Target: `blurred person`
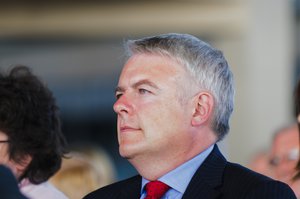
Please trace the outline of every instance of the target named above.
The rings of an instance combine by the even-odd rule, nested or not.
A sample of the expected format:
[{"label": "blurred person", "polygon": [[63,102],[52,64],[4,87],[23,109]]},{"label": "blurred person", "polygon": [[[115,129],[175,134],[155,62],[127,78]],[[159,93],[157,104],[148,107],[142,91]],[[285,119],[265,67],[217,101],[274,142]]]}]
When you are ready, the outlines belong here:
[{"label": "blurred person", "polygon": [[84,146],[74,148],[74,150],[82,154],[87,157],[88,160],[95,168],[96,169],[100,179],[100,187],[107,185],[115,181],[115,174],[116,176],[115,168],[113,162],[108,154],[101,147],[97,146],[93,146],[89,145],[90,146],[86,146],[82,145]]},{"label": "blurred person", "polygon": [[[300,160],[298,156],[298,161],[295,169],[296,171],[296,173],[292,180],[290,184],[291,187],[295,193],[298,199],[299,197],[300,199]],[[300,80],[298,80],[298,82],[296,86],[294,99],[295,101],[295,110],[298,128],[298,135],[300,138],[299,134],[300,132],[299,128],[300,130]]]},{"label": "blurred person", "polygon": [[0,166],[0,189],[1,199],[26,199],[26,198],[20,191],[16,180],[15,177],[10,170],[10,169],[5,166],[1,165]]},{"label": "blurred person", "polygon": [[64,193],[71,199],[82,199],[85,195],[94,190],[100,187],[102,187],[113,182],[114,180],[114,171],[112,163],[108,156],[104,152],[98,148],[83,147],[85,148],[73,150],[68,156],[68,158],[64,158],[61,169],[50,179],[50,182],[56,187]]},{"label": "blurred person", "polygon": [[259,198],[270,199],[295,198],[294,193],[286,184],[276,181],[236,164],[228,162],[220,152],[216,143],[222,139],[229,131],[229,121],[233,108],[234,91],[232,74],[222,52],[212,47],[208,44],[191,35],[172,33],[128,41],[127,46],[129,57],[121,73],[116,91],[116,101],[113,107],[118,116],[117,127],[118,131],[119,153],[125,158],[137,169],[139,175],[99,189],[87,195],[84,199],[102,199],[153,198],[192,199],[196,198],[209,199],[227,199],[240,198],[255,199]]},{"label": "blurred person", "polygon": [[57,105],[55,104],[55,100],[50,90],[32,73],[28,67],[22,66],[13,67],[9,74],[0,73],[0,155],[0,163],[5,165],[11,169],[18,181],[22,193],[31,199],[66,199],[66,196],[49,183],[47,181],[50,177],[58,171],[61,165],[61,159],[65,152],[66,143],[62,133],[61,128]]},{"label": "blurred person", "polygon": [[[294,97],[295,103],[295,109],[296,109],[295,111],[297,122],[299,135],[300,133],[300,80],[298,80],[298,82],[296,86]],[[300,180],[300,160],[299,158],[297,164],[296,168],[297,172],[294,178]]]},{"label": "blurred person", "polygon": [[296,173],[296,167],[299,156],[299,138],[298,127],[296,123],[291,125],[283,128],[276,132],[274,136],[271,148],[271,160],[270,162],[272,166],[274,173],[274,178],[283,182],[290,184],[292,179]]},{"label": "blurred person", "polygon": [[270,152],[267,150],[261,150],[257,152],[256,152],[251,159],[248,165],[248,169],[249,168],[254,171],[260,173],[269,177],[273,177],[273,171],[270,162]]}]

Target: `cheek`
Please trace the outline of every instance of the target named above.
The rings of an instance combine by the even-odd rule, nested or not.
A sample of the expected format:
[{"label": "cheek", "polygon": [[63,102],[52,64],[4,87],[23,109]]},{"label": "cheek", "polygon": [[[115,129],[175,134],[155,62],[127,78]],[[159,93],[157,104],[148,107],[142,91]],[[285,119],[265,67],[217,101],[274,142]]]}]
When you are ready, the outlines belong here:
[{"label": "cheek", "polygon": [[5,146],[1,146],[0,149],[0,161],[3,165],[4,164],[8,166],[11,165],[11,161],[9,157],[8,149],[9,148]]},{"label": "cheek", "polygon": [[0,154],[0,164],[2,164],[8,167],[13,172],[16,177],[17,175],[17,170],[14,163],[10,160],[8,154],[4,152],[1,149]]},{"label": "cheek", "polygon": [[179,127],[183,127],[182,122],[186,119],[183,112],[181,110],[181,106],[180,108],[177,104],[171,103],[167,104],[162,104],[154,106],[150,106],[146,109],[144,109],[142,113],[139,115],[139,119],[146,131],[147,130],[152,130],[154,134],[155,133],[157,132],[164,133],[177,133],[175,132],[179,130]]},{"label": "cheek", "polygon": [[9,157],[5,154],[0,154],[0,163],[5,165],[11,168],[12,170],[12,164],[10,162]]},{"label": "cheek", "polygon": [[2,163],[6,163],[10,160],[9,159],[8,153],[6,147],[1,147],[0,150],[0,162]]},{"label": "cheek", "polygon": [[141,123],[145,121],[150,124],[151,122],[152,124],[152,125],[161,123],[165,122],[165,120],[171,116],[170,112],[171,107],[167,106],[166,104],[156,103],[148,103],[143,106],[143,108],[138,111]]}]

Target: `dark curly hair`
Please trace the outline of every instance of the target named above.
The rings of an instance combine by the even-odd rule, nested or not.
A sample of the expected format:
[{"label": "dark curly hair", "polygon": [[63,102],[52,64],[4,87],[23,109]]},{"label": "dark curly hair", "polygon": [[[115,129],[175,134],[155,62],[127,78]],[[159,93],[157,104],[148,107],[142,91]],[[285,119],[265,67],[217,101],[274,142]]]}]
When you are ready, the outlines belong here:
[{"label": "dark curly hair", "polygon": [[32,159],[18,180],[20,181],[26,177],[31,183],[38,184],[48,180],[54,174],[60,169],[62,158],[66,152],[66,141],[61,130],[61,124],[58,112],[59,111],[52,93],[31,71],[27,66],[16,66],[7,74],[0,74],[0,130],[7,135],[9,140],[8,147],[9,158],[18,164],[24,164],[24,158],[30,156]]}]

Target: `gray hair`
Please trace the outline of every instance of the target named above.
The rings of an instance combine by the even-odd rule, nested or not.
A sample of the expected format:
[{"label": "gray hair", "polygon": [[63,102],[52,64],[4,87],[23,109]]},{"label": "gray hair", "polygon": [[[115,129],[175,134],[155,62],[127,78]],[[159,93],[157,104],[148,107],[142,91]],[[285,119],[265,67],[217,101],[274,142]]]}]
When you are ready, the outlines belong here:
[{"label": "gray hair", "polygon": [[229,131],[229,120],[233,111],[234,97],[234,93],[233,76],[228,64],[222,52],[210,46],[210,45],[191,35],[185,34],[170,33],[156,36],[143,38],[138,40],[131,40],[127,41],[126,46],[128,56],[130,56],[143,53],[156,54],[169,57],[174,59],[186,68],[194,79],[198,87],[209,92],[213,95],[215,102],[215,107],[212,122],[212,128],[220,141]]}]

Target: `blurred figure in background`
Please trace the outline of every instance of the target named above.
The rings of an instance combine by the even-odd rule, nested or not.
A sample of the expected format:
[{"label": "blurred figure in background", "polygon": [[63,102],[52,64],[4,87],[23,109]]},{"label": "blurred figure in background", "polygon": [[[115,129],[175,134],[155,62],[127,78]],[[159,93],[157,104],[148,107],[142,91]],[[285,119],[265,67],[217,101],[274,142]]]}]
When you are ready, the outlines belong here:
[{"label": "blurred figure in background", "polygon": [[111,160],[104,151],[98,148],[92,147],[80,147],[80,149],[76,149],[71,152],[68,156],[68,158],[64,158],[61,169],[50,179],[50,182],[67,195],[70,199],[82,199],[85,195],[94,190],[100,187],[102,187],[113,182],[115,179],[115,174],[114,167]]},{"label": "blurred figure in background", "polygon": [[64,155],[66,143],[61,130],[60,120],[58,114],[58,108],[55,103],[55,100],[51,92],[36,76],[32,74],[29,68],[24,66],[13,67],[9,74],[0,74],[0,163],[5,165],[10,168],[18,180],[21,191],[30,199],[66,199],[66,196],[46,181],[58,171],[61,165],[62,156]]},{"label": "blurred figure in background", "polygon": [[271,158],[270,162],[273,168],[274,172],[274,178],[278,180],[282,181],[290,185],[298,199],[300,196],[300,180],[295,178],[297,175],[297,163],[299,159],[299,132],[297,124],[292,125],[284,128],[278,131],[274,136],[272,145]]},{"label": "blurred figure in background", "polygon": [[272,166],[274,173],[274,178],[281,181],[286,183],[291,184],[291,180],[292,180],[296,173],[296,167],[299,156],[299,137],[298,128],[297,124],[293,124],[280,130],[275,133],[272,144],[271,149],[271,157],[270,162]]},{"label": "blurred figure in background", "polygon": [[[290,185],[293,190],[298,198],[300,198],[300,160],[298,155],[298,161],[296,167],[296,174],[292,180],[291,185]],[[300,138],[299,134],[300,130],[300,80],[298,80],[298,83],[295,90],[295,109],[295,114],[297,119],[298,129],[298,135]],[[299,142],[299,139],[298,140]]]},{"label": "blurred figure in background", "polygon": [[261,150],[257,152],[256,152],[250,160],[248,167],[252,170],[267,176],[273,178],[273,170],[270,163],[270,154],[269,150]]},{"label": "blurred figure in background", "polygon": [[[300,80],[298,80],[298,83],[296,87],[294,97],[295,95],[295,110],[296,108],[295,113],[297,121],[299,135],[300,133]],[[298,159],[297,166],[296,165],[297,173],[294,178],[295,179],[300,179],[300,159]],[[300,141],[300,138],[299,139]]]}]

